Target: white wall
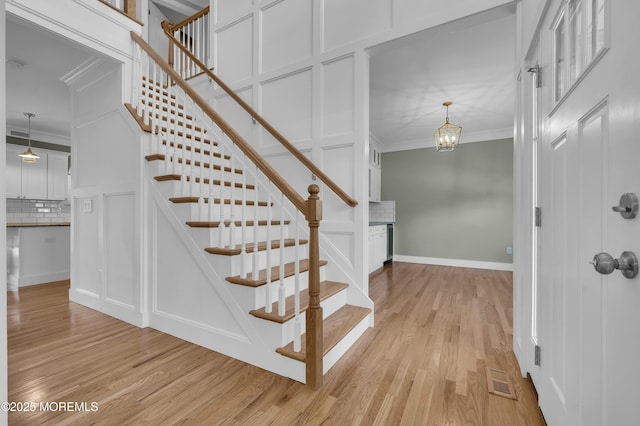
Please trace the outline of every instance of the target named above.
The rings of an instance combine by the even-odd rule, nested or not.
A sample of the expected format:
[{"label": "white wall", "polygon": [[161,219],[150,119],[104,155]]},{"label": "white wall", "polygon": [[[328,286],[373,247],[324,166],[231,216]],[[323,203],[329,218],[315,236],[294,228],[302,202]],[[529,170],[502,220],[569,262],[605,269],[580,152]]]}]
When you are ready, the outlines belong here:
[{"label": "white wall", "polygon": [[[320,229],[322,235],[341,251],[344,270],[367,292],[366,235],[368,220],[368,191],[367,187],[369,76],[367,49],[381,43],[509,2],[494,0],[465,0],[456,2],[455,8],[446,0],[328,0],[322,1],[300,0],[272,0],[257,2],[250,0],[212,0],[211,6],[215,20],[212,27],[214,65],[219,76],[234,89],[330,177],[360,203],[355,209],[350,208],[328,190],[321,188],[320,195],[324,202],[324,216]],[[217,108],[306,198],[308,184],[313,183],[310,174],[296,163],[271,136],[259,129],[230,103],[223,93],[216,91],[213,95]]]},{"label": "white wall", "polygon": [[72,168],[71,197],[72,211],[71,282],[70,299],[137,325],[142,325],[142,258],[141,251],[142,229],[140,223],[142,174],[142,146],[138,126],[123,105],[123,100],[120,94],[123,77],[121,63],[104,62],[99,66],[71,82],[73,117],[71,134],[72,144]]}]

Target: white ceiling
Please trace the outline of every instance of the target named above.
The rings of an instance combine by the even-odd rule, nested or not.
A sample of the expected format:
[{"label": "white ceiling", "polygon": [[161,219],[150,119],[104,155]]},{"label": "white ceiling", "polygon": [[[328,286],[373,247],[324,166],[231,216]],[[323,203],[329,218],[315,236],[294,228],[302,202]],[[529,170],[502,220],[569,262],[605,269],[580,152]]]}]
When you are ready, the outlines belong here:
[{"label": "white ceiling", "polygon": [[68,87],[60,78],[93,57],[89,51],[65,39],[7,14],[6,29],[6,61],[17,61],[25,65],[18,67],[10,62],[6,62],[6,128],[27,131],[27,119],[23,112],[32,112],[37,115],[31,120],[32,131],[68,138],[70,134],[71,112],[70,94]]},{"label": "white ceiling", "polygon": [[[510,6],[498,8],[371,48],[370,79],[370,132],[374,139],[380,142],[382,151],[389,151],[431,146],[433,131],[444,123],[445,111],[442,102],[453,101],[449,114],[451,122],[463,126],[462,143],[512,136],[515,87],[514,80],[514,59],[515,8]],[[69,89],[61,78],[85,62],[93,59],[91,52],[69,41],[8,15],[6,25],[6,60],[17,60],[25,64],[22,69],[6,64],[6,82],[7,128],[26,131],[27,121],[24,112],[33,112],[37,115],[32,120],[32,131],[69,138],[71,114]],[[180,3],[173,10],[180,15],[181,10],[194,6],[199,9],[208,0],[153,0],[165,8]]]},{"label": "white ceiling", "polygon": [[380,144],[383,152],[433,146],[433,132],[445,122],[446,109],[441,104],[446,101],[454,102],[449,109],[450,121],[463,127],[462,143],[509,137],[513,135],[515,83],[514,68],[515,6],[494,9],[378,46],[370,50],[370,133]]}]

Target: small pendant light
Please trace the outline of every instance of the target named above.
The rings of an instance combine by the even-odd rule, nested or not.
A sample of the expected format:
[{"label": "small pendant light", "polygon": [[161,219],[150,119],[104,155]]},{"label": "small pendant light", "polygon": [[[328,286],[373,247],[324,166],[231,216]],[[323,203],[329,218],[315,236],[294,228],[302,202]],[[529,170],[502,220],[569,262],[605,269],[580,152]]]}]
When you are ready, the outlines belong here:
[{"label": "small pendant light", "polygon": [[30,136],[31,127],[30,122],[32,117],[36,115],[33,113],[25,112],[24,115],[28,117],[28,149],[19,155],[21,157],[23,162],[28,163],[35,163],[40,157],[32,151],[31,146],[31,134]]}]

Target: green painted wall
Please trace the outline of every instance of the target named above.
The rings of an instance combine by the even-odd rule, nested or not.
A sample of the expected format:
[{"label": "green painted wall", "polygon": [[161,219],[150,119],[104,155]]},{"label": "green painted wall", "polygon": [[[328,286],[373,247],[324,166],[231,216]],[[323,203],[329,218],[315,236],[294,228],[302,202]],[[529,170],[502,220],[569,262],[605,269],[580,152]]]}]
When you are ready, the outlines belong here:
[{"label": "green painted wall", "polygon": [[492,262],[512,263],[512,256],[506,254],[506,247],[513,245],[513,139],[505,139],[476,143],[464,144],[452,152],[438,153],[432,148],[384,153],[382,157],[382,200],[396,200],[395,254],[399,255]]}]

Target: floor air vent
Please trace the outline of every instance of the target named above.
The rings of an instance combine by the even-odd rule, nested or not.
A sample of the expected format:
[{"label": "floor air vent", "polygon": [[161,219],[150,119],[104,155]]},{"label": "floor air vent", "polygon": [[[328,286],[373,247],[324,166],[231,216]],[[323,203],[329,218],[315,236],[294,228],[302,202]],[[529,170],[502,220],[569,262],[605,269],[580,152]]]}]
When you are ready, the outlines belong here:
[{"label": "floor air vent", "polygon": [[490,393],[512,399],[517,400],[517,397],[514,390],[512,385],[505,371],[488,368],[486,369],[487,377],[488,389]]}]

